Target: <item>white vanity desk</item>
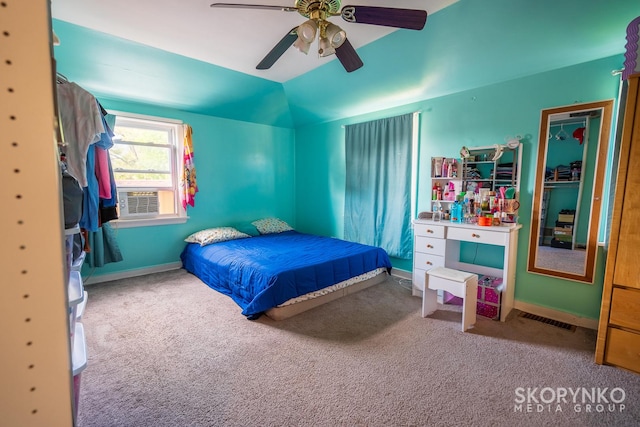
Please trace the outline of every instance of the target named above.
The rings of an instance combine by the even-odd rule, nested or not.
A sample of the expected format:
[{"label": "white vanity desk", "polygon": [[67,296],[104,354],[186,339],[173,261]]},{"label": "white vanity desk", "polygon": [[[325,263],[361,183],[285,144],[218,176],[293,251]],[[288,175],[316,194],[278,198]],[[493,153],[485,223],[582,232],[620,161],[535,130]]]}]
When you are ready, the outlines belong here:
[{"label": "white vanity desk", "polygon": [[[522,224],[515,224],[496,226],[481,226],[470,224],[453,223],[449,221],[442,221],[438,222],[430,220],[414,219],[413,290],[413,296],[421,296],[424,289],[426,271],[432,268],[440,266],[480,274],[503,278],[501,303],[500,320],[504,322],[514,305],[515,272],[516,268],[518,230],[522,228]],[[501,269],[460,262],[459,258],[461,241],[501,246],[504,246],[503,268]]]}]

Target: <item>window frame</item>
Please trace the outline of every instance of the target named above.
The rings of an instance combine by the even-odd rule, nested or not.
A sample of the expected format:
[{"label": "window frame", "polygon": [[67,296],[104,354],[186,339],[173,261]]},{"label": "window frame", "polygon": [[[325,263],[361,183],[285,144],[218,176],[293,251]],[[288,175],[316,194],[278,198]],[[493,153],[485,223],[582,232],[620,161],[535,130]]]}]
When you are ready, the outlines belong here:
[{"label": "window frame", "polygon": [[[182,206],[181,199],[181,182],[182,178],[181,173],[183,165],[183,156],[184,152],[182,143],[184,136],[184,123],[180,120],[140,114],[116,110],[108,110],[108,113],[120,118],[144,121],[151,123],[150,129],[154,129],[153,123],[157,123],[164,126],[169,125],[175,127],[175,141],[171,141],[169,150],[171,158],[171,175],[172,187],[166,187],[158,186],[150,187],[121,187],[116,183],[117,191],[149,191],[164,190],[173,192],[174,214],[159,214],[155,216],[140,218],[119,218],[113,221],[115,228],[126,228],[150,226],[177,224],[185,223],[189,218],[186,211]],[[113,130],[115,133],[115,124]]]}]

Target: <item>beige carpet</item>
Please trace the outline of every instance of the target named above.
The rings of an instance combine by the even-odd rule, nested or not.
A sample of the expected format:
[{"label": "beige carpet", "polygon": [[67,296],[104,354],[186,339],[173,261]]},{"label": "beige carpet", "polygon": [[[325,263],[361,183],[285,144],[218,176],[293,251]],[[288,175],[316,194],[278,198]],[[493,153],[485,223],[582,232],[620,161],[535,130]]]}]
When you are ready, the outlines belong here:
[{"label": "beige carpet", "polygon": [[[86,287],[90,298],[83,318],[88,343],[89,363],[82,376],[78,426],[544,426],[640,426],[640,375],[594,363],[595,332],[579,328],[573,332],[513,315],[504,323],[479,318],[476,329],[461,333],[459,307],[446,307],[427,320],[420,317],[420,299],[412,296],[407,284],[392,277],[384,283],[278,323],[263,316],[256,321],[246,320],[231,299],[212,290],[184,270],[180,270]],[[582,401],[538,406],[532,399],[548,399],[567,389],[605,388],[618,388],[616,401],[624,390],[624,401],[597,413],[595,404],[589,411]],[[537,388],[528,398],[526,388]],[[516,402],[527,399],[519,410]]]}]

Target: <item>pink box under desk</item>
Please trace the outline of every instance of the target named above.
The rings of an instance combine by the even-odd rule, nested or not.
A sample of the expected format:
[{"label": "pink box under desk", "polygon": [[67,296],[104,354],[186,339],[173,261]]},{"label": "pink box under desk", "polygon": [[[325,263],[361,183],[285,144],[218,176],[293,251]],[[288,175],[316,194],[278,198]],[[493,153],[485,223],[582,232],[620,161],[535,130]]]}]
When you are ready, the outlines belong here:
[{"label": "pink box under desk", "polygon": [[[496,320],[500,318],[500,310],[501,294],[498,288],[502,283],[502,278],[480,275],[478,281],[477,306],[477,315]],[[462,299],[445,292],[444,299],[444,304],[462,305]]]}]

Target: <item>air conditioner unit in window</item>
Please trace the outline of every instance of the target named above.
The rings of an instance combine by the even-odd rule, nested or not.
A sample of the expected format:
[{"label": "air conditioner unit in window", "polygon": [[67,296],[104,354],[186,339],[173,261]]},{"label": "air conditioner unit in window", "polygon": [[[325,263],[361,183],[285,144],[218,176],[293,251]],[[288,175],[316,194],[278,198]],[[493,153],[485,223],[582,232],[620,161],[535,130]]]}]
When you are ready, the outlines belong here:
[{"label": "air conditioner unit in window", "polygon": [[120,218],[124,219],[134,217],[152,217],[158,215],[159,211],[158,191],[129,191],[127,192],[119,192],[118,195]]}]

